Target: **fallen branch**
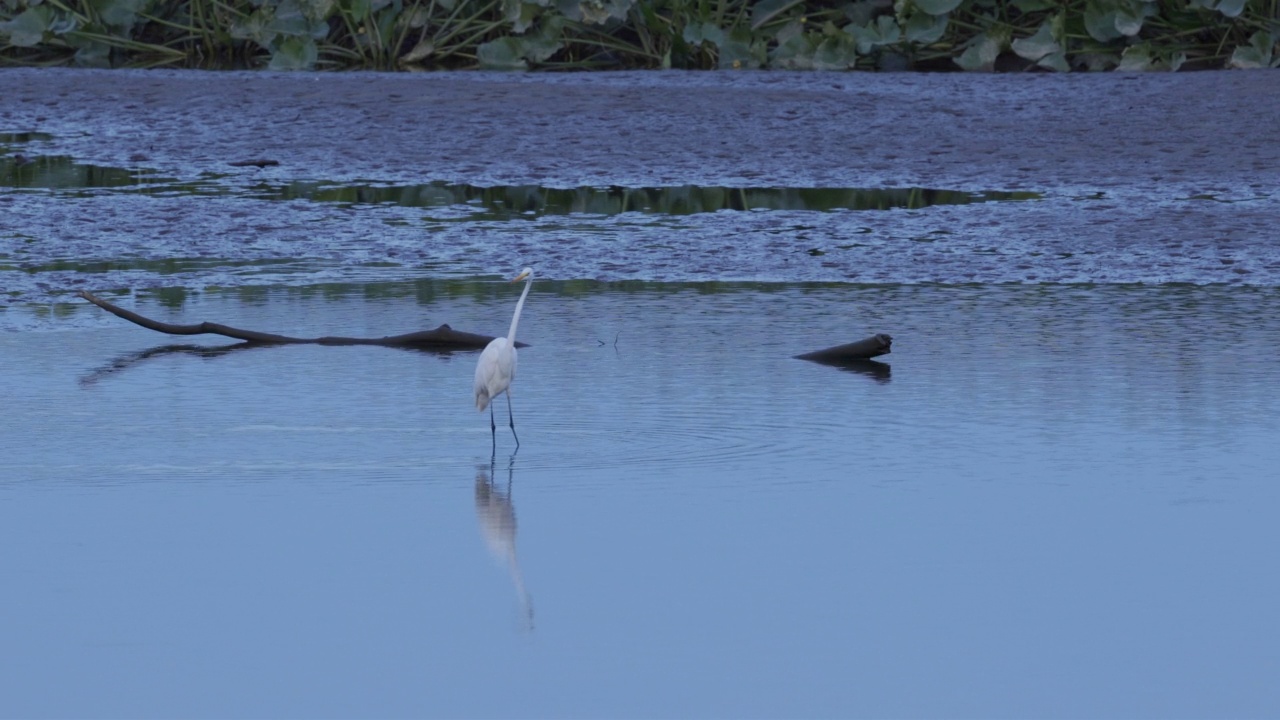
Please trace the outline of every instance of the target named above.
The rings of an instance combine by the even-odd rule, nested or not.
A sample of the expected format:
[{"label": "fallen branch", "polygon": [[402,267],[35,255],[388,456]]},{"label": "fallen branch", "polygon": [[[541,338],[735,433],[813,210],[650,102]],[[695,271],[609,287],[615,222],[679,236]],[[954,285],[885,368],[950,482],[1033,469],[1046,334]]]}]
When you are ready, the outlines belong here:
[{"label": "fallen branch", "polygon": [[[259,344],[369,345],[437,350],[482,349],[494,338],[488,336],[456,331],[445,323],[435,329],[379,338],[355,338],[332,336],[316,338],[297,338],[276,334],[240,329],[216,323],[207,322],[191,325],[175,325],[154,320],[115,305],[99,298],[86,291],[79,291],[79,296],[115,315],[145,328],[172,335],[214,334]],[[517,347],[526,347],[526,343],[516,342]]]},{"label": "fallen branch", "polygon": [[886,334],[878,334],[859,341],[799,355],[793,357],[826,364],[839,364],[854,361],[865,360],[891,352],[892,337]]}]

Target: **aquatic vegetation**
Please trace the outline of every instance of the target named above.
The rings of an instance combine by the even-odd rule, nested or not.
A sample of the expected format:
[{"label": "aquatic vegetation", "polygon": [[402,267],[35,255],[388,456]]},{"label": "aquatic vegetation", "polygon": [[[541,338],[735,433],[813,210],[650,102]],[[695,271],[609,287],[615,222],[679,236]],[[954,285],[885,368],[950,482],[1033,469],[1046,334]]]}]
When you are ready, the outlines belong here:
[{"label": "aquatic vegetation", "polygon": [[1280,0],[896,0],[808,3],[797,0],[321,0],[0,0],[0,63],[27,65],[261,67],[279,70],[325,68],[427,69],[476,67],[494,69],[682,68],[1054,70],[1143,70],[1222,67],[1263,68],[1280,66]]}]

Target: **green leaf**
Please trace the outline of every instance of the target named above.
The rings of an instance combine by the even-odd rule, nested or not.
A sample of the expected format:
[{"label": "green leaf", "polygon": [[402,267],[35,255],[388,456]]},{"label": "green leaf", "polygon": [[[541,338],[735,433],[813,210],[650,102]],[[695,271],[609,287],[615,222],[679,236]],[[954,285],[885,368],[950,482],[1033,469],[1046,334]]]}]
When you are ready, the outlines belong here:
[{"label": "green leaf", "polygon": [[857,44],[847,33],[840,36],[831,36],[824,38],[815,50],[813,56],[813,67],[817,70],[846,70],[854,67],[858,57]]},{"label": "green leaf", "polygon": [[97,11],[103,23],[108,26],[128,30],[133,26],[137,19],[138,13],[143,12],[148,4],[147,0],[94,0],[90,3]]},{"label": "green leaf", "polygon": [[921,11],[930,15],[945,15],[956,9],[961,4],[963,0],[912,0],[914,6],[921,10]]},{"label": "green leaf", "polygon": [[845,27],[846,32],[856,40],[858,54],[865,55],[872,53],[874,49],[882,46],[897,44],[901,39],[902,33],[893,16],[883,15],[877,18],[874,24],[863,27],[852,25]]},{"label": "green leaf", "polygon": [[543,63],[563,47],[562,37],[565,20],[562,16],[550,15],[545,17],[538,29],[524,38],[522,53],[524,58],[534,63]]},{"label": "green leaf", "polygon": [[1221,0],[1216,4],[1216,9],[1223,15],[1230,18],[1234,18],[1239,16],[1245,8],[1247,0]]},{"label": "green leaf", "polygon": [[800,4],[802,0],[761,0],[752,7],[752,16],[751,29],[756,30],[789,9]]},{"label": "green leaf", "polygon": [[1140,71],[1147,71],[1153,69],[1153,63],[1148,45],[1144,43],[1126,48],[1116,69],[1117,72]]},{"label": "green leaf", "polygon": [[524,33],[533,23],[542,12],[542,8],[537,4],[521,2],[517,0],[504,0],[504,7],[508,9],[506,16],[507,21],[512,23],[512,30],[518,34]]},{"label": "green leaf", "polygon": [[477,58],[482,69],[510,70],[527,70],[528,64],[523,55],[523,47],[518,38],[510,37],[503,37],[477,46]]},{"label": "green leaf", "polygon": [[293,0],[283,0],[276,6],[273,18],[265,27],[268,32],[289,36],[296,36],[310,35],[311,25],[307,18],[303,14],[299,4]]},{"label": "green leaf", "polygon": [[1233,52],[1228,64],[1232,68],[1248,69],[1267,68],[1271,66],[1275,41],[1271,34],[1263,31],[1258,31],[1251,36],[1248,45],[1238,46]]},{"label": "green leaf", "polygon": [[739,26],[732,29],[728,34],[724,42],[718,48],[718,66],[723,69],[754,69],[760,67],[764,56],[762,43],[758,46],[754,43],[750,29]]},{"label": "green leaf", "polygon": [[300,0],[300,5],[305,16],[314,20],[323,20],[328,18],[336,4],[336,0]]},{"label": "green leaf", "polygon": [[1037,61],[1053,53],[1060,52],[1062,48],[1053,35],[1052,28],[1052,21],[1045,21],[1034,35],[1028,38],[1019,39],[1012,41],[1011,48],[1017,55],[1028,60]]},{"label": "green leaf", "polygon": [[91,68],[111,68],[110,57],[110,46],[99,42],[93,42],[80,47],[72,58],[76,66]]},{"label": "green leaf", "polygon": [[1141,30],[1144,21],[1144,17],[1124,11],[1117,11],[1114,16],[1114,25],[1116,30],[1122,35],[1130,37],[1137,35]]},{"label": "green leaf", "polygon": [[403,65],[407,65],[418,63],[434,54],[435,50],[435,42],[430,38],[424,37],[409,51],[399,58],[398,62]]},{"label": "green leaf", "polygon": [[53,14],[49,6],[42,5],[29,8],[9,21],[0,22],[0,32],[8,35],[10,44],[17,47],[32,47],[38,45],[43,39],[43,34],[49,27]]},{"label": "green leaf", "polygon": [[1043,67],[1059,72],[1070,72],[1070,66],[1063,51],[1057,51],[1041,58],[1037,61],[1037,65]]},{"label": "green leaf", "polygon": [[782,28],[778,30],[773,39],[780,45],[791,41],[797,38],[803,38],[805,34],[805,24],[799,20],[793,20]]},{"label": "green leaf", "polygon": [[309,36],[290,36],[282,39],[273,53],[267,69],[274,70],[307,70],[313,67],[318,57],[318,49],[313,39]]},{"label": "green leaf", "polygon": [[267,29],[273,18],[271,11],[266,6],[256,10],[248,16],[234,22],[229,30],[230,37],[234,39],[244,39],[251,40],[261,46],[266,47],[270,46],[278,35],[274,32]]},{"label": "green leaf", "polygon": [[1112,54],[1102,53],[1081,53],[1074,55],[1074,60],[1079,63],[1083,63],[1086,69],[1091,72],[1096,72],[1108,70],[1118,65],[1119,61],[1118,57]]},{"label": "green leaf", "polygon": [[630,8],[635,4],[635,0],[580,0],[578,4],[583,24],[598,24],[602,25],[613,19],[625,19]]},{"label": "green leaf", "polygon": [[915,45],[926,46],[939,41],[945,33],[949,23],[949,16],[945,14],[941,15],[930,15],[923,13],[915,13],[907,22],[904,28],[904,34],[907,41]]},{"label": "green leaf", "polygon": [[1089,2],[1086,6],[1084,17],[1084,22],[1086,30],[1093,39],[1104,43],[1121,37],[1121,33],[1116,28],[1116,14],[1114,9],[1102,9],[1097,2]]},{"label": "green leaf", "polygon": [[1021,12],[1028,13],[1038,12],[1051,9],[1059,6],[1047,0],[1014,0],[1011,4]]},{"label": "green leaf", "polygon": [[882,39],[880,44],[897,44],[901,39],[901,30],[894,17],[887,15],[883,15],[877,18],[877,29]]},{"label": "green leaf", "polygon": [[357,22],[363,22],[371,12],[371,5],[370,0],[345,0],[344,5],[343,12],[348,15]]},{"label": "green leaf", "polygon": [[794,21],[779,31],[776,38],[778,43],[770,55],[770,67],[779,69],[802,70],[814,69],[814,56],[816,48],[810,37],[803,32],[803,24],[798,21]]},{"label": "green leaf", "polygon": [[953,61],[963,69],[969,71],[992,71],[996,58],[999,56],[1003,42],[989,31],[975,38],[964,52]]},{"label": "green leaf", "polygon": [[[556,11],[561,15],[567,19],[574,22],[582,22],[582,12],[578,0],[553,0]],[[451,3],[456,0],[450,0]]]},{"label": "green leaf", "polygon": [[[90,39],[77,34],[68,36],[65,40],[69,46],[77,49],[72,61],[79,67],[110,68],[110,46],[95,39]],[[102,25],[94,23],[86,26],[85,30],[91,33],[101,33],[105,34],[106,30]]]},{"label": "green leaf", "polygon": [[705,22],[703,23],[692,23],[685,26],[682,36],[685,41],[694,46],[699,46],[705,41],[718,47],[725,42],[725,34],[723,30],[713,23]]},{"label": "green leaf", "polygon": [[60,17],[55,16],[48,28],[48,32],[58,36],[62,36],[75,31],[81,27],[81,23],[77,17],[73,15],[64,15]]},{"label": "green leaf", "polygon": [[856,0],[855,2],[843,4],[842,13],[847,21],[859,26],[865,26],[872,22],[884,3],[878,3],[874,0]]}]

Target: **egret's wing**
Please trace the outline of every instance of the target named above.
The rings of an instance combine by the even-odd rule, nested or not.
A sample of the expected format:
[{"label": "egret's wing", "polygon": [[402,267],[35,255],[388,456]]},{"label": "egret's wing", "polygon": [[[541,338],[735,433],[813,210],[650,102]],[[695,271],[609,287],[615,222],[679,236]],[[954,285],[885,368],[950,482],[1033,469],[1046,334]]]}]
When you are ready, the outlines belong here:
[{"label": "egret's wing", "polygon": [[477,364],[474,379],[474,390],[477,409],[483,411],[494,396],[500,393],[501,389],[495,387],[502,375],[501,360],[506,343],[506,338],[495,338],[483,350]]},{"label": "egret's wing", "polygon": [[478,409],[483,410],[491,400],[509,389],[510,384],[514,378],[517,360],[515,348],[504,338],[499,337],[490,342],[481,355],[476,368],[474,389]]}]

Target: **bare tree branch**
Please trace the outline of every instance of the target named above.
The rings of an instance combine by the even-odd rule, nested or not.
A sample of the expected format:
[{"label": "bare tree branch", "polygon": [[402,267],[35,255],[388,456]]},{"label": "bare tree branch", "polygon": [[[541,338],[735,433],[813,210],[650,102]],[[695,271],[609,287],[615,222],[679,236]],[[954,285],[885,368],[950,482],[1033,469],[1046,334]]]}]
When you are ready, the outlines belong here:
[{"label": "bare tree branch", "polygon": [[[213,334],[261,344],[375,345],[379,346],[442,350],[483,349],[494,337],[452,330],[448,324],[441,324],[437,329],[379,338],[355,338],[331,336],[316,338],[297,338],[276,334],[240,329],[216,323],[206,322],[190,325],[178,325],[157,321],[110,303],[82,290],[79,296],[115,315],[145,328],[172,335]],[[526,347],[527,343],[517,342],[517,347]]]}]

